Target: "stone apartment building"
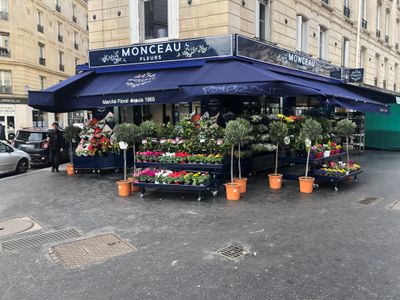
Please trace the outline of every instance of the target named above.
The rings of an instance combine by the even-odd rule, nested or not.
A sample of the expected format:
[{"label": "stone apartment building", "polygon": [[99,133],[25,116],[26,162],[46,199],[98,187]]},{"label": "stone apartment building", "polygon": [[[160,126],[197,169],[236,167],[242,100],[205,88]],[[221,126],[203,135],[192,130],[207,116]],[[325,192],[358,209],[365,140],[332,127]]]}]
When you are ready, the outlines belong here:
[{"label": "stone apartment building", "polygon": [[336,65],[352,68],[365,68],[364,84],[392,91],[399,92],[400,30],[400,1],[396,0],[223,0],[123,0],[116,1],[105,0],[92,0],[88,2],[90,34],[89,32],[90,49],[126,45],[137,43],[237,33],[271,42],[280,47],[307,53],[313,57],[326,60]]},{"label": "stone apartment building", "polygon": [[87,0],[0,0],[0,123],[6,124],[8,132],[24,127],[48,127],[55,119],[64,125],[68,122],[68,118],[81,117],[82,113],[66,114],[57,115],[36,110],[32,110],[27,104],[27,98],[28,90],[40,90],[55,84],[75,74],[75,65],[87,62],[88,39]]}]

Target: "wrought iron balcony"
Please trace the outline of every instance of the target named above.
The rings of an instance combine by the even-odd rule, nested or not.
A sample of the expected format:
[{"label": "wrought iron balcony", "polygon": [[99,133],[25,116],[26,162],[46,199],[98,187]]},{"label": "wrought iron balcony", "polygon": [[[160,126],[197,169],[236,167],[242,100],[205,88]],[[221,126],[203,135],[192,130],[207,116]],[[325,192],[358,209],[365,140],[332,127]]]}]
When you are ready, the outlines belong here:
[{"label": "wrought iron balcony", "polygon": [[63,72],[64,72],[65,68],[63,64],[60,64],[59,66],[59,70]]},{"label": "wrought iron balcony", "polygon": [[378,85],[378,78],[376,77],[374,77],[374,86],[377,87]]},{"label": "wrought iron balcony", "polygon": [[387,84],[386,80],[383,80],[383,89],[386,89],[387,85]]},{"label": "wrought iron balcony", "polygon": [[75,43],[74,42],[74,46],[75,50],[79,50],[79,44]]},{"label": "wrought iron balcony", "polygon": [[329,4],[329,0],[320,0],[323,2],[327,4]]},{"label": "wrought iron balcony", "polygon": [[37,31],[43,33],[44,33],[44,26],[39,24],[37,26]]},{"label": "wrought iron balcony", "polygon": [[399,50],[399,43],[395,43],[395,49],[398,50]]},{"label": "wrought iron balcony", "polygon": [[46,65],[46,61],[45,58],[39,57],[39,64],[42,65]]},{"label": "wrought iron balcony", "polygon": [[0,47],[0,57],[10,57],[11,54],[10,50],[6,48]]},{"label": "wrought iron balcony", "polygon": [[9,17],[9,13],[4,11],[0,11],[0,19],[3,20],[8,21]]},{"label": "wrought iron balcony", "polygon": [[61,13],[61,6],[57,4],[56,3],[56,7],[55,7],[57,12]]},{"label": "wrought iron balcony", "polygon": [[62,35],[58,35],[58,41],[62,43],[63,43],[63,36]]},{"label": "wrought iron balcony", "polygon": [[363,17],[362,21],[362,25],[361,23],[362,28],[367,29],[367,25],[368,23]]},{"label": "wrought iron balcony", "polygon": [[12,94],[12,86],[0,86],[0,93],[3,94]]},{"label": "wrought iron balcony", "polygon": [[378,29],[376,29],[376,37],[380,38],[381,36],[381,31]]},{"label": "wrought iron balcony", "polygon": [[385,42],[385,43],[389,43],[389,36],[387,35],[385,35],[385,40],[384,38]]},{"label": "wrought iron balcony", "polygon": [[77,17],[75,16],[72,17],[73,22],[77,23]]},{"label": "wrought iron balcony", "polygon": [[344,7],[343,13],[344,15],[345,16],[347,17],[350,18],[350,12],[351,12],[349,7],[345,6]]}]

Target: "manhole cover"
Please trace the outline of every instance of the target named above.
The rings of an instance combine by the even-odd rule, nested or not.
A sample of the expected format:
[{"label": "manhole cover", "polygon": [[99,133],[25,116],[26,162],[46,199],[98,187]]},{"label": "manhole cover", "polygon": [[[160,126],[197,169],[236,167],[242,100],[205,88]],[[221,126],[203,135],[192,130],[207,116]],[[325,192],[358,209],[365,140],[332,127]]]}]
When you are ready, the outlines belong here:
[{"label": "manhole cover", "polygon": [[358,204],[365,205],[372,205],[376,203],[378,201],[382,199],[378,197],[369,196],[371,197],[365,197],[360,200],[357,201]]},{"label": "manhole cover", "polygon": [[123,255],[137,251],[137,249],[114,234],[104,234],[95,236],[54,246],[50,247],[50,256],[56,264],[62,264],[66,268],[70,269],[75,268],[81,268],[94,263],[103,261],[109,258]]},{"label": "manhole cover", "polygon": [[27,217],[22,217],[24,218],[19,218],[2,221],[0,223],[0,237],[2,237],[12,235],[29,231],[37,230],[43,228],[31,219]]},{"label": "manhole cover", "polygon": [[241,259],[248,251],[246,251],[241,247],[233,245],[228,246],[228,247],[217,250],[216,253],[222,256],[231,260],[237,261]]},{"label": "manhole cover", "polygon": [[34,235],[29,236],[17,239],[7,240],[1,243],[1,247],[3,251],[7,252],[11,252],[24,249],[31,248],[47,244],[74,238],[80,237],[81,235],[77,230],[73,229],[67,229],[55,231]]}]

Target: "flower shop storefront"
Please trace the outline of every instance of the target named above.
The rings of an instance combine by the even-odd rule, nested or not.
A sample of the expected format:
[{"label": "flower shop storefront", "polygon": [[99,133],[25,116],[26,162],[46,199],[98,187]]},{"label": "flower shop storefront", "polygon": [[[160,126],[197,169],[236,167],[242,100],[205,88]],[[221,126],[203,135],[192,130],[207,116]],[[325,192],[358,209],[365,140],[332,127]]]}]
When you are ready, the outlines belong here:
[{"label": "flower shop storefront", "polygon": [[[304,156],[308,149],[312,149],[311,158],[326,162],[317,156],[322,151],[314,151],[315,145],[307,146],[300,139],[300,130],[304,120],[312,118],[295,115],[288,117],[279,114],[306,101],[304,108],[317,110],[321,113],[340,107],[365,112],[389,114],[389,103],[395,103],[395,96],[349,84],[345,79],[356,82],[355,70],[347,70],[265,43],[237,35],[220,36],[96,50],[89,51],[89,65],[80,67],[81,73],[43,91],[29,91],[29,105],[42,110],[54,112],[65,112],[85,109],[105,111],[104,118],[110,118],[110,110],[117,114],[113,121],[135,123],[142,133],[130,142],[139,147],[136,157],[135,185],[143,189],[147,187],[179,188],[199,191],[212,189],[215,193],[218,186],[225,179],[221,176],[230,165],[238,177],[273,167],[277,149],[282,150],[279,157]],[[94,124],[86,128],[77,153],[86,156],[97,156],[98,150],[87,152],[95,130],[98,138],[101,142],[101,132],[105,134],[105,143],[113,143],[113,128],[107,124],[106,132],[103,125],[104,121],[100,121],[100,126]],[[321,142],[332,150],[338,158],[345,154],[337,152],[340,148],[337,142],[323,136],[333,132],[327,117],[321,123],[321,135],[312,143]],[[319,164],[312,175],[339,174],[345,168],[349,174],[350,166],[340,162],[334,164]],[[286,124],[287,134],[285,141],[270,136],[271,124],[277,121]],[[226,135],[224,128],[239,117],[236,132],[248,132],[240,140],[234,141],[241,134]],[[100,141],[96,145],[102,152],[103,147]],[[232,150],[234,159],[228,160]],[[290,162],[282,160],[283,165]]]}]

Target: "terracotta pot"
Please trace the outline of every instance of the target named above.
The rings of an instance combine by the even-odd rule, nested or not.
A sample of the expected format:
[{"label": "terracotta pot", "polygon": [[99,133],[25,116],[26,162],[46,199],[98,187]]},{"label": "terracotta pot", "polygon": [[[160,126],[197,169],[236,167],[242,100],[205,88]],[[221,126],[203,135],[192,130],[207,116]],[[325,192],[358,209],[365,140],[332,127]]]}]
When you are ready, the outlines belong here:
[{"label": "terracotta pot", "polygon": [[311,177],[307,177],[307,178],[303,176],[304,177],[299,177],[300,191],[300,192],[305,193],[312,193],[313,191],[314,182],[315,178]]},{"label": "terracotta pot", "polygon": [[226,190],[226,194],[227,200],[230,200],[235,201],[240,200],[240,185],[236,183],[227,183],[226,185],[225,183]]},{"label": "terracotta pot", "polygon": [[67,174],[71,176],[73,176],[75,174],[74,169],[72,164],[68,164],[67,167]]},{"label": "terracotta pot", "polygon": [[136,186],[132,183],[134,183],[134,181],[133,177],[129,177],[128,180],[131,184],[131,193],[139,192],[141,189],[141,188]]},{"label": "terracotta pot", "polygon": [[268,174],[269,180],[269,185],[270,189],[277,190],[281,189],[282,181],[282,174]]},{"label": "terracotta pot", "polygon": [[247,189],[247,178],[243,177],[241,178],[234,178],[234,183],[235,183],[239,184],[240,188],[240,193],[243,194],[241,193],[246,193]]},{"label": "terracotta pot", "polygon": [[121,180],[117,182],[119,196],[124,197],[129,196],[131,193],[132,188],[132,184],[130,181],[126,180]]}]

